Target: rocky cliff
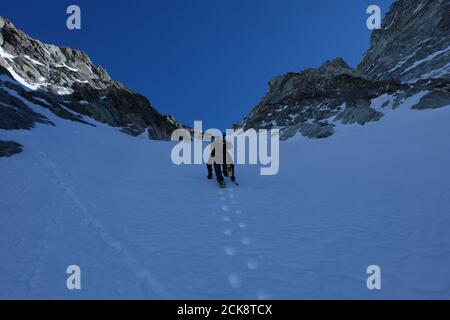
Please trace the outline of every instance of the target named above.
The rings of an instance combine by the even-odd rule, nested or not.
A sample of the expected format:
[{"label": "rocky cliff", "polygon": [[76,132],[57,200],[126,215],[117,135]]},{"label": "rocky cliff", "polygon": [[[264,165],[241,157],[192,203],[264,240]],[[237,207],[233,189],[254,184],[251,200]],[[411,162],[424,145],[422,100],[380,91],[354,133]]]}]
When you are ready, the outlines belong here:
[{"label": "rocky cliff", "polygon": [[373,32],[371,39],[371,45],[358,67],[358,71],[376,79],[398,79],[404,82],[409,82],[413,83],[420,79],[448,77],[450,73],[450,1],[440,0],[401,0],[395,2],[391,7],[384,20],[381,29]]},{"label": "rocky cliff", "polygon": [[51,124],[45,117],[32,111],[27,105],[27,101],[37,104],[48,109],[55,114],[65,119],[87,124],[95,125],[96,121],[120,128],[123,132],[133,135],[138,135],[148,132],[149,139],[168,140],[173,130],[181,126],[173,117],[161,115],[144,96],[136,93],[122,84],[110,78],[105,69],[100,66],[95,66],[87,55],[80,51],[48,44],[32,39],[13,25],[10,21],[0,18],[0,129],[30,129],[37,123]]},{"label": "rocky cliff", "polygon": [[382,29],[373,33],[371,46],[356,71],[348,66],[342,58],[327,62],[315,69],[307,69],[298,73],[289,73],[269,81],[269,92],[245,119],[235,125],[239,128],[250,129],[280,129],[282,139],[288,139],[300,133],[308,138],[326,138],[333,135],[338,124],[364,124],[382,119],[386,110],[399,107],[409,98],[416,96],[421,98],[412,107],[417,109],[436,108],[450,105],[450,90],[449,68],[450,64],[449,35],[449,1],[423,0],[419,1],[399,0],[392,5],[382,25]]}]

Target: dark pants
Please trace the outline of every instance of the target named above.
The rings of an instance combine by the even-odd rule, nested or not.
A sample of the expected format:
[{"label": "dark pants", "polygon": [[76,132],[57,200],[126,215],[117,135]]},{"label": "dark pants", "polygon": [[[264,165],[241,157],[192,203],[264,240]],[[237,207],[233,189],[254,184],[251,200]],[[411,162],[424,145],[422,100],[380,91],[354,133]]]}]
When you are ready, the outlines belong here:
[{"label": "dark pants", "polygon": [[207,165],[209,175],[212,176],[213,172],[213,166],[216,175],[217,181],[224,181],[224,174],[227,176],[226,166],[224,164],[223,167],[223,172],[225,173],[223,174],[222,172],[222,165],[220,165],[216,163],[213,164],[215,165]]}]

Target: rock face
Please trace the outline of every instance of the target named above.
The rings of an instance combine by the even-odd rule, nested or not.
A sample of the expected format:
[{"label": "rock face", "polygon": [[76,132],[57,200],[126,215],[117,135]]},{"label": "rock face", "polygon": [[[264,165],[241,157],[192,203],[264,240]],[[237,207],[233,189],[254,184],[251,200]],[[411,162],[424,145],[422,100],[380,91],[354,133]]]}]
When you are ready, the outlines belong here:
[{"label": "rock face", "polygon": [[23,149],[22,150],[22,145],[21,145],[18,143],[10,141],[0,141],[0,158],[5,157],[9,157],[16,154],[21,153]]},{"label": "rock face", "polygon": [[87,55],[81,51],[45,44],[37,40],[32,39],[18,29],[10,22],[0,17],[0,113],[2,117],[0,121],[0,128],[31,128],[35,122],[49,123],[44,117],[30,112],[24,103],[23,99],[45,107],[58,116],[62,118],[87,124],[83,116],[114,127],[121,127],[123,132],[133,135],[139,135],[147,131],[150,139],[168,140],[173,130],[182,125],[157,112],[147,99],[116,81],[111,79],[105,69],[100,66],[95,66]]},{"label": "rock face", "polygon": [[358,71],[376,79],[398,79],[404,82],[415,82],[419,79],[449,77],[450,70],[450,2],[446,0],[399,0],[392,5],[383,22],[381,29],[373,32],[371,40],[371,46],[358,67]]},{"label": "rock face", "polygon": [[393,94],[403,86],[397,81],[373,81],[349,67],[343,59],[339,58],[328,62],[316,69],[308,69],[300,73],[292,73],[276,78],[269,83],[269,92],[244,121],[237,125],[247,130],[251,128],[268,129],[281,128],[281,139],[288,139],[300,132],[305,136],[312,138],[326,138],[332,135],[335,121],[340,121],[345,124],[357,123],[362,125],[371,121],[376,121],[382,118],[383,114],[371,108],[371,100],[385,93]]},{"label": "rock face", "polygon": [[411,107],[418,109],[438,108],[450,105],[450,33],[449,26],[450,2],[437,0],[399,0],[393,4],[383,23],[382,29],[373,33],[371,47],[356,70],[349,67],[342,58],[327,62],[315,69],[307,69],[299,73],[289,73],[269,81],[269,92],[245,119],[235,125],[236,128],[251,129],[280,129],[280,139],[288,139],[298,134],[311,138],[326,138],[334,134],[336,124],[358,124],[363,125],[369,122],[382,120],[384,107],[396,108],[413,95],[420,95],[420,101]]},{"label": "rock face", "polygon": [[19,98],[10,93],[15,92],[13,88],[20,90],[19,86],[7,85],[5,86],[0,86],[0,129],[9,130],[27,129],[28,130],[34,127],[35,123],[52,124],[47,118],[33,111]]}]

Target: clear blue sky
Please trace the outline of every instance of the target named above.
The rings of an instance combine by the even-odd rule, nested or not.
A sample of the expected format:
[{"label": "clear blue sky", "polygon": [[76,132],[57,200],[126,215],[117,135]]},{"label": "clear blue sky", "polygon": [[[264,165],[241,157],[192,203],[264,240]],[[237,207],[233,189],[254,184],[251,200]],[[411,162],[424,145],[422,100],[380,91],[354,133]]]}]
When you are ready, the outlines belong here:
[{"label": "clear blue sky", "polygon": [[[45,42],[80,49],[89,54],[95,64],[103,65],[112,77],[148,97],[155,107],[164,114],[173,114],[182,122],[192,126],[194,120],[203,120],[206,127],[229,128],[231,124],[241,119],[257,104],[267,91],[267,83],[272,78],[290,71],[298,72],[307,67],[317,67],[326,60],[341,56],[352,66],[356,66],[369,45],[370,32],[366,27],[366,8],[372,4],[379,4],[384,14],[393,0],[143,0],[114,1],[98,0],[53,1],[41,0],[37,1],[2,1],[0,15],[11,20],[28,34]],[[70,31],[66,29],[66,9],[69,4],[78,4],[82,10],[82,31]]]}]

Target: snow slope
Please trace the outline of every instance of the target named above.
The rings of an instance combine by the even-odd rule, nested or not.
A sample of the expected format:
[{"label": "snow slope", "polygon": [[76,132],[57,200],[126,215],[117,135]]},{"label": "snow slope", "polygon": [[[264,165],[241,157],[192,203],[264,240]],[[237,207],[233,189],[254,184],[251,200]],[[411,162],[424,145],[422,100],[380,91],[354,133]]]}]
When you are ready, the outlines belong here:
[{"label": "snow slope", "polygon": [[[201,166],[174,167],[169,159],[172,144],[130,137],[106,126],[95,128],[59,119],[40,107],[32,106],[56,123],[56,127],[41,125],[31,131],[0,131],[0,140],[15,140],[25,146],[24,153],[0,161],[0,298],[65,299],[131,298],[142,299],[289,299],[334,298],[341,299],[450,298],[450,179],[449,108],[429,111],[413,111],[404,106],[387,114],[383,120],[364,126],[340,126],[336,135],[326,140],[310,140],[298,137],[281,144],[280,174],[273,177],[261,177],[257,167],[239,167],[237,174],[242,186],[220,191],[214,181],[206,181],[206,170]],[[366,268],[374,263],[382,269],[382,291],[369,291],[366,286]],[[66,268],[74,263],[82,269],[82,291],[66,290]]]}]

